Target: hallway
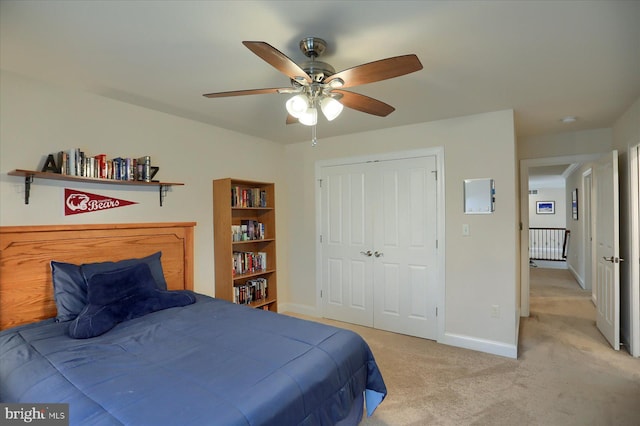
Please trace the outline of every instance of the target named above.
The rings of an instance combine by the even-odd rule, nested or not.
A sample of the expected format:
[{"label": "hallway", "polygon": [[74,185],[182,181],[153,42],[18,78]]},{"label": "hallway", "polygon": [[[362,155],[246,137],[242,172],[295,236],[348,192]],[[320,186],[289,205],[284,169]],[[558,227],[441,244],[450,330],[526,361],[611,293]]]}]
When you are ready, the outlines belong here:
[{"label": "hallway", "polygon": [[[585,350],[609,350],[610,346],[598,330],[595,323],[596,315],[595,307],[591,299],[591,291],[582,289],[567,269],[538,268],[530,268],[530,318],[522,318],[520,354],[522,355],[529,348],[537,345],[552,335],[554,341],[570,342]],[[536,322],[536,333],[529,335],[527,331],[529,322]]]}]

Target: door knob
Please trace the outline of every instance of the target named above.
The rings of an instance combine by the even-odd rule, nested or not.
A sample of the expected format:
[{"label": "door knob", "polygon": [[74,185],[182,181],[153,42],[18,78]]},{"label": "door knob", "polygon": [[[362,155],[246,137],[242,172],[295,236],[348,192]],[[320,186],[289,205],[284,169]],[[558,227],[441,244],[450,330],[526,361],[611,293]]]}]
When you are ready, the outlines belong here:
[{"label": "door knob", "polygon": [[365,252],[363,251],[359,252],[362,254],[369,257],[372,256],[372,252],[369,250]]},{"label": "door knob", "polygon": [[381,252],[376,251],[374,254],[374,256],[378,258],[379,257],[383,256],[383,253]]},{"label": "door knob", "polygon": [[608,257],[609,258],[603,256],[603,260],[608,261],[612,263],[619,263],[624,261],[624,259],[623,258],[613,257],[614,256]]}]

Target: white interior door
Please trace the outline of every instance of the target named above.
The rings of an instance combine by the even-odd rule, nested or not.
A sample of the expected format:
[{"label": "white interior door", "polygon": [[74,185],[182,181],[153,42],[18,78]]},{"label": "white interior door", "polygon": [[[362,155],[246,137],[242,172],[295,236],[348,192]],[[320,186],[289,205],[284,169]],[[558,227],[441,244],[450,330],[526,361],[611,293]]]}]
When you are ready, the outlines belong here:
[{"label": "white interior door", "polygon": [[437,219],[436,156],[426,156],[414,158],[322,167],[321,176],[321,251],[321,262],[323,313],[325,317],[338,320],[431,339],[437,339],[436,307],[438,298],[439,275],[436,249]]},{"label": "white interior door", "polygon": [[373,246],[371,206],[370,208],[368,171],[372,169],[366,163],[323,167],[321,197],[322,215],[322,297],[325,317],[351,323],[369,326],[373,326],[373,289],[371,283],[373,279],[373,257],[371,252]]},{"label": "white interior door", "polygon": [[436,312],[437,300],[436,211],[436,168],[435,157],[423,157],[411,159],[377,162],[375,201],[378,207],[374,209],[374,328],[432,339],[437,339],[437,325]]},{"label": "white interior door", "polygon": [[614,150],[611,154],[604,157],[594,166],[595,230],[596,270],[596,307],[597,327],[615,350],[619,350],[620,323],[619,300],[620,261],[619,246],[619,200],[618,177],[618,152]]}]

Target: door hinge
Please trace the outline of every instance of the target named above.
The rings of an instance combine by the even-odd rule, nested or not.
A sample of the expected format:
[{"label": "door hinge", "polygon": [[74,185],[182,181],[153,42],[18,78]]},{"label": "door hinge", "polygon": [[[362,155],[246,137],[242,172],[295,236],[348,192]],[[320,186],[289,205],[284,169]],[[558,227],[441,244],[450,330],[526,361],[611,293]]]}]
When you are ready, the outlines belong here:
[{"label": "door hinge", "polygon": [[318,179],[320,189],[321,187],[322,189],[322,182],[323,180],[322,179]]},{"label": "door hinge", "polygon": [[322,235],[320,235],[319,238],[320,243],[324,242],[323,241]]},{"label": "door hinge", "polygon": [[439,246],[438,245],[438,241],[436,238],[435,243],[435,247],[437,250]]},{"label": "door hinge", "polygon": [[434,173],[436,182],[438,179],[438,174],[437,170],[435,170],[431,172]]},{"label": "door hinge", "polygon": [[320,293],[320,297],[322,300],[323,296],[323,292],[321,289]]},{"label": "door hinge", "polygon": [[438,307],[436,307],[436,315],[434,316],[438,317]]}]

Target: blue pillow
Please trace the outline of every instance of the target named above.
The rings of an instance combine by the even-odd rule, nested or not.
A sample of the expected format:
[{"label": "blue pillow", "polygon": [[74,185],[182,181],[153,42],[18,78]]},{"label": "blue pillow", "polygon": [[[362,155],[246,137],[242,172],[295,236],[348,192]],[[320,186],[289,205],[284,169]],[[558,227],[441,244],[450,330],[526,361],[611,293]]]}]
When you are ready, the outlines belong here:
[{"label": "blue pillow", "polygon": [[163,272],[161,261],[162,252],[157,252],[141,259],[127,259],[115,262],[105,262],[85,264],[81,265],[81,272],[86,283],[89,282],[93,275],[118,269],[129,267],[141,262],[147,263],[151,271],[151,273],[159,289],[163,290],[167,290],[167,284]]},{"label": "blue pillow", "polygon": [[54,297],[57,310],[56,322],[64,322],[74,319],[86,304],[86,284],[80,270],[80,266],[61,262],[51,261],[52,278],[54,289]]},{"label": "blue pillow", "polygon": [[167,286],[164,276],[161,261],[161,253],[160,251],[146,257],[138,259],[128,259],[117,262],[105,262],[77,265],[63,262],[51,261],[52,277],[54,289],[54,297],[57,309],[56,321],[61,322],[72,320],[80,313],[87,303],[87,282],[96,273],[106,272],[134,265],[143,262],[149,265],[153,277],[159,289],[166,290]]},{"label": "blue pillow", "polygon": [[132,266],[108,272],[94,274],[88,282],[87,304],[82,311],[69,325],[69,334],[72,338],[81,339],[98,336],[108,331],[121,322],[140,317],[152,312],[173,307],[185,306],[195,302],[195,297],[191,292],[183,290],[169,291],[158,289],[147,263],[139,263]]}]

